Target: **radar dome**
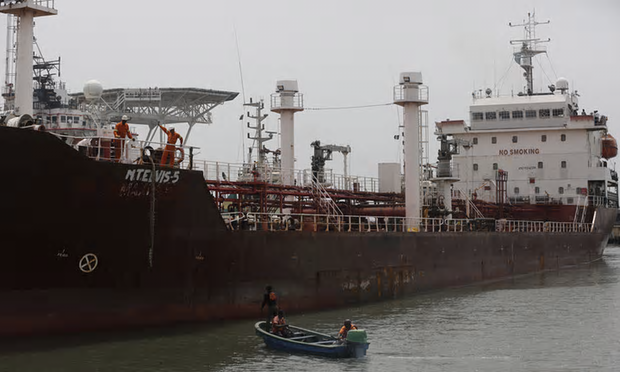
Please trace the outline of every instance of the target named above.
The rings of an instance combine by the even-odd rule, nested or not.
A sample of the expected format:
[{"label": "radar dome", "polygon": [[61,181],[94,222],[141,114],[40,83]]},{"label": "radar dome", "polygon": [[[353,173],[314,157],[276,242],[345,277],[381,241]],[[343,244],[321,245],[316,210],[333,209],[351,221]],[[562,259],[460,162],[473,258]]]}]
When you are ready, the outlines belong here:
[{"label": "radar dome", "polygon": [[91,100],[100,98],[103,92],[103,87],[101,83],[99,81],[95,80],[90,80],[85,83],[83,90],[84,95],[87,100]]},{"label": "radar dome", "polygon": [[566,78],[560,77],[555,84],[556,88],[557,89],[561,91],[565,91],[569,89],[569,83],[567,79]]}]

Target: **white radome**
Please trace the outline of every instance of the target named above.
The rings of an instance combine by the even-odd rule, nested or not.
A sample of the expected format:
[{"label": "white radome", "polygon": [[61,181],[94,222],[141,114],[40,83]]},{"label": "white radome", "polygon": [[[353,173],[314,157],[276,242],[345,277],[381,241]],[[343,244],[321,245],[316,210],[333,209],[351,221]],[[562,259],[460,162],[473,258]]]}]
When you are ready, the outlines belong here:
[{"label": "white radome", "polygon": [[567,79],[562,77],[559,77],[555,85],[557,90],[568,90],[569,88],[569,83]]},{"label": "white radome", "polygon": [[103,87],[101,83],[99,81],[95,80],[90,80],[85,83],[83,90],[84,95],[87,100],[92,100],[100,98],[103,92]]}]

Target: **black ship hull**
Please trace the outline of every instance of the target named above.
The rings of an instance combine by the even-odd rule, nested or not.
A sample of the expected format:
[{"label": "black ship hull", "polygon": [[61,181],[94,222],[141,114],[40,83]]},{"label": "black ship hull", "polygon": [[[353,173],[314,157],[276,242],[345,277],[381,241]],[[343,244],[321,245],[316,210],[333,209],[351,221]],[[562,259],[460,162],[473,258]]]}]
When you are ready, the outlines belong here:
[{"label": "black ship hull", "polygon": [[386,232],[228,231],[200,172],[165,168],[97,162],[83,156],[49,133],[1,127],[0,145],[5,173],[0,187],[3,197],[0,235],[3,258],[0,262],[0,335],[32,335],[57,332],[70,332],[194,321],[259,317],[262,290],[267,283],[273,285],[279,293],[282,307],[290,311],[315,310],[385,299],[421,291],[471,283],[592,262],[601,257],[616,216],[616,209],[598,207],[591,232]]}]

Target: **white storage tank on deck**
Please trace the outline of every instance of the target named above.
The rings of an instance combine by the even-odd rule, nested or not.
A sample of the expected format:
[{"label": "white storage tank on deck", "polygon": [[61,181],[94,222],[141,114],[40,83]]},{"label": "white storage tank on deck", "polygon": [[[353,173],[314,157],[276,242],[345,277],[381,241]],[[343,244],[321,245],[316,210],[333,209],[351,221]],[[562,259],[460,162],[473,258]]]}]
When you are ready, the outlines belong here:
[{"label": "white storage tank on deck", "polygon": [[378,166],[379,188],[379,192],[387,192],[402,193],[401,185],[402,179],[401,171],[401,167],[399,163],[379,163]]}]

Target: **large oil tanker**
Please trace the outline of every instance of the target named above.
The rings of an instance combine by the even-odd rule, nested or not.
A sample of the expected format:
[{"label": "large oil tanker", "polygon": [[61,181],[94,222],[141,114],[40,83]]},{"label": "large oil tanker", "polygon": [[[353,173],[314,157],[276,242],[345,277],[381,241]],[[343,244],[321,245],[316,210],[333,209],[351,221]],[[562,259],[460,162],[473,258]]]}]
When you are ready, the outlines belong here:
[{"label": "large oil tanker", "polygon": [[[617,176],[603,160],[616,155],[603,117],[580,112],[576,98],[563,79],[547,94],[533,94],[530,86],[521,96],[493,98],[491,92],[476,98],[471,110],[471,126],[462,121],[438,122],[436,133],[442,142],[436,174],[431,175],[426,166],[405,167],[405,193],[400,191],[400,173],[390,185],[371,190],[348,176],[342,183],[327,181],[320,150],[306,179],[292,170],[292,153],[285,146],[292,137],[293,114],[303,108],[294,82],[280,81],[270,109],[281,114],[283,145],[275,164],[259,162],[235,168],[198,161],[186,149],[185,160],[172,167],[159,165],[160,153],[151,142],[123,149],[103,131],[76,148],[66,137],[24,119],[0,127],[0,155],[3,159],[2,204],[0,279],[0,332],[1,336],[70,332],[260,316],[260,298],[266,284],[273,285],[280,297],[280,305],[289,311],[317,310],[387,299],[417,292],[594,262],[602,257],[617,212]],[[429,101],[418,73],[404,73],[394,92],[394,102],[405,107],[406,164],[421,164],[415,133],[419,133],[419,106]],[[527,39],[519,53],[522,67],[531,74],[531,57],[536,51]],[[573,142],[585,144],[582,154],[560,159],[567,152],[555,149]],[[40,1],[24,1],[12,6],[24,12],[42,12]],[[112,154],[127,150],[119,163]],[[567,171],[562,162],[569,162],[571,174]],[[536,144],[545,137],[545,147]]]}]

